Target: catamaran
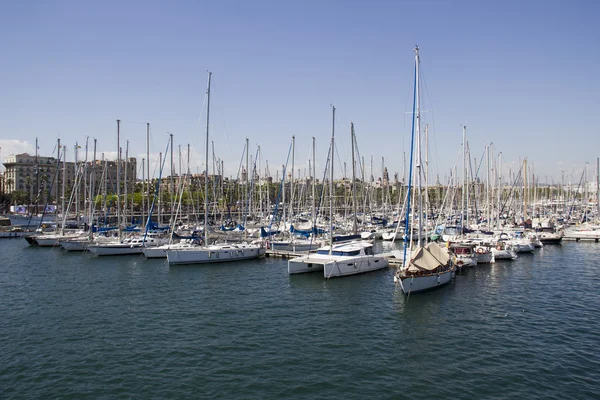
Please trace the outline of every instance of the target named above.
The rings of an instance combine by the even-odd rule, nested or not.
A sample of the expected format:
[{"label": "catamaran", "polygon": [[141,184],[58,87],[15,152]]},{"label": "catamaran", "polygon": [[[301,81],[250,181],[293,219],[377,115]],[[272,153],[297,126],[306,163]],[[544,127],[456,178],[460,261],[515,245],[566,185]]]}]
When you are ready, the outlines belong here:
[{"label": "catamaran", "polygon": [[359,274],[388,267],[388,260],[382,256],[373,254],[373,244],[366,242],[356,241],[334,245],[333,224],[333,187],[334,173],[333,162],[335,149],[334,144],[335,122],[335,107],[333,107],[333,122],[329,161],[330,169],[330,185],[329,246],[319,248],[316,254],[309,254],[294,258],[288,261],[288,272],[290,275],[317,271],[323,271],[325,278],[338,277]]}]

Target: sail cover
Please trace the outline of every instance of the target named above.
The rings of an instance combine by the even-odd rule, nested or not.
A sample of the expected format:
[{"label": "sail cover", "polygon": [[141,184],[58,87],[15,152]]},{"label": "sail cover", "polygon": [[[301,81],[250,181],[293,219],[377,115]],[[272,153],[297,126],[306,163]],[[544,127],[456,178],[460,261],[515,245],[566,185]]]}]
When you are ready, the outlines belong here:
[{"label": "sail cover", "polygon": [[449,258],[449,254],[435,242],[431,242],[424,247],[420,247],[414,250],[412,254],[407,268],[409,272],[426,271],[432,271],[441,266],[447,265]]}]

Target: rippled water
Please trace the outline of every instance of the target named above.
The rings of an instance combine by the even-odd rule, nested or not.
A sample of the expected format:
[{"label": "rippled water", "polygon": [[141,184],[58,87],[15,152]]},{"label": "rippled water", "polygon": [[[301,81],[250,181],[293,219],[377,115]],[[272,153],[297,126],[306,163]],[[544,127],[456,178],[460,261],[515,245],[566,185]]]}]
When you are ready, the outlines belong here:
[{"label": "rippled water", "polygon": [[82,254],[71,254],[55,249],[29,248],[23,239],[0,240],[0,398],[194,398],[227,399],[305,398],[310,399],[425,398],[479,399],[486,398],[598,398],[600,391],[600,301],[599,244],[573,243],[547,247],[513,261],[480,266],[456,277],[450,285],[431,292],[411,295],[408,299],[393,285],[393,269],[353,277],[325,280],[318,274],[288,277],[286,260],[272,259],[220,265],[168,267],[165,262],[133,257],[96,258]]}]

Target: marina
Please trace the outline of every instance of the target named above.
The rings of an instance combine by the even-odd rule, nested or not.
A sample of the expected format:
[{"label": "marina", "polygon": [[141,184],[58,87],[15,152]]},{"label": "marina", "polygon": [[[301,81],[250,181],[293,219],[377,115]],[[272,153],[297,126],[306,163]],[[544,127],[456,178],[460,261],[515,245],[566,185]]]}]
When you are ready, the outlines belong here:
[{"label": "marina", "polygon": [[[387,398],[400,396],[407,388],[423,399],[460,391],[463,398],[481,398],[482,394],[502,392],[507,399],[535,397],[540,393],[552,393],[552,397],[593,398],[599,387],[594,373],[600,365],[600,356],[594,350],[600,329],[600,297],[596,288],[600,283],[597,271],[598,244],[587,242],[571,242],[540,248],[530,255],[469,268],[442,288],[406,297],[394,282],[394,267],[352,277],[324,280],[320,274],[287,275],[287,259],[272,257],[242,262],[189,266],[169,266],[164,259],[147,260],[142,256],[95,257],[88,253],[73,253],[58,249],[28,246],[24,239],[0,240],[0,278],[3,351],[0,356],[0,384],[6,397],[32,398],[58,392],[69,398],[131,396],[194,397],[200,392],[231,400],[252,397]],[[418,371],[440,368],[439,385],[434,385]],[[556,374],[566,369],[576,380],[556,380]],[[375,242],[376,252],[383,252],[383,242]],[[401,360],[401,368],[388,368]],[[397,381],[405,382],[405,389],[398,388]],[[290,385],[290,374],[294,374],[294,385]]]},{"label": "marina", "polygon": [[0,399],[38,399],[317,399],[321,400],[408,399],[599,399],[600,393],[600,136],[594,119],[598,106],[600,53],[598,49],[600,2],[400,2],[388,1],[222,2],[76,3],[60,0],[52,2],[7,2],[2,8],[3,56],[0,131]]}]

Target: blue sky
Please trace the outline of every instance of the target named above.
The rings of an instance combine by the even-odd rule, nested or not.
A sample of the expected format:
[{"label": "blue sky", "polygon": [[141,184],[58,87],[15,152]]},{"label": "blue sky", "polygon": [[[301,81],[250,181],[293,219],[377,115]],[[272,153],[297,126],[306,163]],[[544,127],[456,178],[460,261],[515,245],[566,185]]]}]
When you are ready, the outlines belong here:
[{"label": "blue sky", "polygon": [[97,138],[99,151],[114,152],[116,148],[116,119],[122,119],[122,139],[130,139],[131,155],[145,154],[145,122],[151,122],[151,158],[164,149],[170,131],[177,145],[194,147],[194,169],[202,168],[204,143],[203,107],[208,70],[212,71],[211,138],[215,143],[216,156],[224,160],[227,175],[236,175],[246,136],[253,155],[258,144],[273,173],[284,163],[293,134],[296,138],[297,168],[306,169],[312,136],[317,137],[317,166],[324,166],[331,130],[331,103],[337,106],[336,130],[338,154],[350,165],[349,122],[354,121],[360,153],[368,160],[373,155],[375,175],[380,175],[382,156],[390,172],[401,172],[403,153],[409,149],[413,70],[413,45],[420,45],[423,77],[423,121],[429,124],[431,171],[443,180],[455,163],[460,149],[463,123],[467,125],[472,157],[480,158],[486,143],[494,142],[494,151],[501,151],[507,168],[527,156],[542,180],[559,180],[563,169],[576,180],[586,161],[594,165],[600,153],[597,114],[600,108],[599,47],[600,3],[589,1],[345,1],[207,1],[153,2],[7,1],[0,3],[0,45],[4,54],[0,66],[0,141],[2,159],[11,152],[31,149],[37,135],[42,153],[50,155],[59,136],[67,145],[82,144],[86,136]]}]

